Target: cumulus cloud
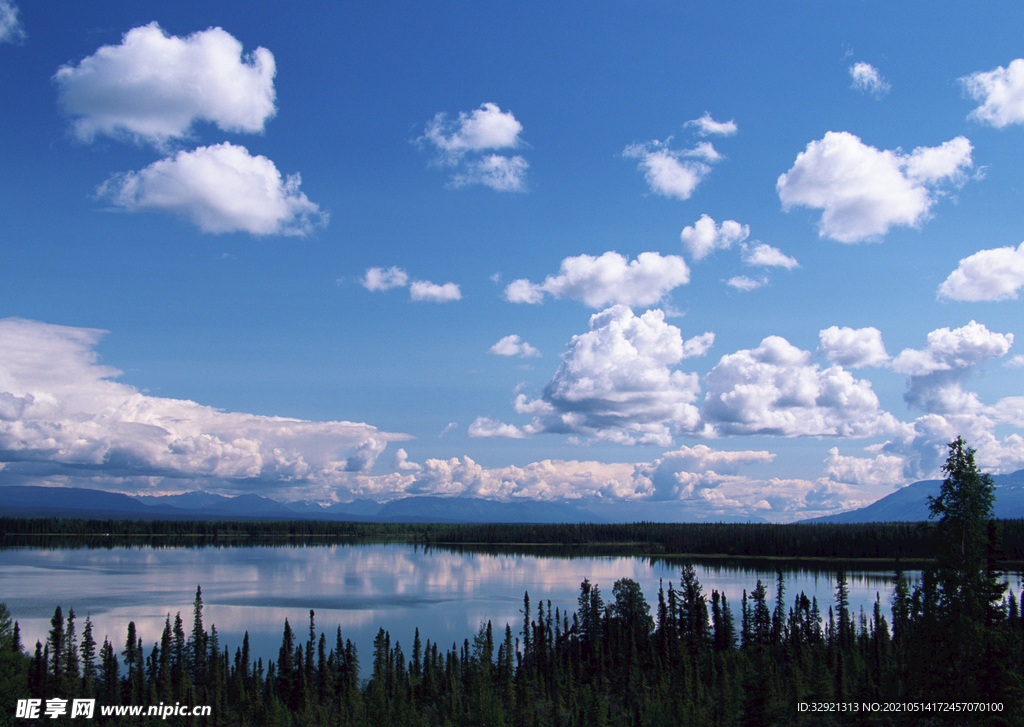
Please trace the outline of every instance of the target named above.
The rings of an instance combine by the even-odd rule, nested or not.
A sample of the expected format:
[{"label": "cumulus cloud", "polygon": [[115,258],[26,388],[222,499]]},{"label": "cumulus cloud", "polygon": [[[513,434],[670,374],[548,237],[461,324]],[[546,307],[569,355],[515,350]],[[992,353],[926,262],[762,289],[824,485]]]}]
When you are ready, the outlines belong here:
[{"label": "cumulus cloud", "polygon": [[467,456],[426,460],[416,472],[400,471],[385,475],[351,475],[352,487],[345,495],[381,499],[423,494],[485,498],[503,501],[531,500],[572,502],[605,518],[611,513],[631,518],[660,521],[707,520],[718,518],[766,517],[778,522],[822,515],[861,507],[886,494],[885,489],[849,485],[822,479],[817,482],[795,479],[754,479],[739,473],[741,468],[772,462],[774,454],[763,451],[723,452],[700,445],[667,453],[652,462],[634,464],[587,461],[544,460],[521,466],[486,468]]},{"label": "cumulus cloud", "polygon": [[460,288],[457,284],[450,282],[441,285],[432,283],[428,281],[413,281],[410,285],[410,299],[414,301],[419,301],[436,302],[440,303],[460,300],[462,297]]},{"label": "cumulus cloud", "polygon": [[715,335],[713,332],[705,332],[705,333],[691,338],[684,341],[682,358],[688,358],[704,356],[714,345]]},{"label": "cumulus cloud", "polygon": [[886,94],[891,89],[890,85],[872,65],[864,62],[858,62],[849,68],[850,75],[853,80],[851,88],[868,93],[878,98]]},{"label": "cumulus cloud", "polygon": [[880,331],[873,327],[854,329],[846,327],[833,326],[818,333],[821,343],[817,351],[818,355],[824,355],[831,362],[850,368],[857,368],[865,366],[883,366],[888,363],[889,357],[885,349]]},{"label": "cumulus cloud", "polygon": [[276,112],[274,87],[275,61],[271,51],[261,47],[244,56],[241,43],[221,28],[213,28],[182,38],[167,35],[156,22],[128,31],[119,46],[104,46],[77,64],[62,66],[54,76],[62,109],[72,118],[75,135],[84,142],[91,141],[96,135],[123,136],[161,146],[172,140],[187,137],[195,121],[209,121],[224,131],[258,133]]},{"label": "cumulus cloud", "polygon": [[200,148],[190,151],[180,151],[173,156],[153,163],[140,171],[116,175],[99,187],[96,193],[108,198],[117,206],[129,211],[157,211],[175,214],[186,218],[205,233],[245,232],[255,235],[308,235],[316,226],[325,225],[329,216],[300,191],[301,179],[297,173],[284,178],[272,161],[260,155],[251,156],[246,148],[226,143]]},{"label": "cumulus cloud", "polygon": [[467,432],[468,436],[472,438],[504,438],[519,439],[527,437],[527,433],[518,427],[485,417],[478,417],[469,426]]},{"label": "cumulus cloud", "polygon": [[733,244],[745,240],[749,235],[750,231],[749,227],[732,220],[726,220],[716,227],[715,221],[708,214],[702,214],[701,218],[693,225],[684,227],[680,235],[684,247],[695,260],[701,260],[716,249],[727,249]]},{"label": "cumulus cloud", "polygon": [[1012,357],[1006,361],[1003,365],[1010,368],[1024,368],[1024,354],[1020,354]]},{"label": "cumulus cloud", "polygon": [[444,113],[439,113],[428,123],[424,134],[416,141],[433,147],[437,153],[436,162],[443,166],[456,167],[456,171],[452,178],[452,186],[459,187],[476,184],[482,184],[498,191],[520,191],[524,189],[526,171],[529,165],[521,155],[507,156],[488,152],[493,150],[517,148],[523,145],[520,135],[523,127],[510,111],[504,113],[496,104],[488,102],[470,113],[460,112],[456,120],[452,120]]},{"label": "cumulus cloud", "polygon": [[452,186],[459,187],[476,184],[481,184],[497,191],[522,191],[525,187],[526,172],[529,165],[522,156],[505,157],[500,155],[493,154],[487,156],[480,160],[470,162],[465,165],[465,171],[455,175],[452,180]]},{"label": "cumulus cloud", "polygon": [[903,397],[910,406],[933,414],[956,414],[978,412],[983,408],[976,394],[963,391],[960,384],[969,377],[977,366],[987,360],[1003,356],[1009,351],[1014,338],[1012,333],[1002,334],[991,332],[984,325],[973,321],[958,329],[942,328],[928,333],[926,346],[924,350],[906,349],[893,359],[891,366],[893,370],[908,374],[908,390]]},{"label": "cumulus cloud", "polygon": [[505,288],[505,300],[517,303],[540,303],[545,293],[580,300],[590,307],[599,308],[612,304],[632,306],[647,306],[655,304],[674,288],[689,282],[689,269],[681,256],[663,256],[655,252],[641,253],[633,262],[612,250],[598,257],[586,255],[566,258],[561,263],[559,276],[547,276],[543,283],[535,284],[525,279],[515,280]]},{"label": "cumulus cloud", "polygon": [[526,433],[549,432],[571,434],[606,441],[669,445],[673,432],[694,430],[698,423],[698,410],[693,404],[699,392],[698,376],[669,368],[687,356],[704,354],[714,339],[709,333],[685,343],[679,329],[666,323],[662,310],[649,310],[638,318],[626,305],[617,305],[590,317],[590,331],[573,337],[559,367],[540,398],[532,400],[520,393],[514,406],[518,413],[534,415],[531,424],[522,429]]},{"label": "cumulus cloud", "polygon": [[962,183],[966,169],[972,166],[972,146],[966,138],[958,137],[937,147],[920,147],[908,155],[898,151],[883,151],[864,144],[858,137],[846,132],[827,132],[821,141],[813,141],[798,155],[792,168],[777,179],[777,190],[785,211],[797,206],[823,209],[818,233],[847,244],[882,236],[893,226],[917,226],[924,221],[940,193],[937,187],[945,179],[957,184]]},{"label": "cumulus cloud", "polygon": [[347,472],[365,472],[371,469],[380,455],[386,447],[387,441],[383,439],[378,439],[371,436],[353,448],[352,453],[345,461],[344,470]]},{"label": "cumulus cloud", "polygon": [[528,343],[521,340],[519,335],[513,334],[502,338],[489,349],[489,353],[509,357],[517,356],[525,358],[528,357],[538,357],[541,355],[539,351]]},{"label": "cumulus cloud", "polygon": [[1012,123],[1024,123],[1024,59],[1014,59],[1006,69],[1001,66],[992,71],[975,73],[961,79],[968,93],[976,100],[981,101],[982,105],[972,111],[969,117],[1000,129]]},{"label": "cumulus cloud", "polygon": [[727,285],[741,292],[748,292],[767,285],[769,279],[763,278],[756,280],[744,275],[732,277],[726,281]]},{"label": "cumulus cloud", "polygon": [[[901,426],[894,438],[884,443],[881,448],[883,454],[902,457],[904,481],[942,478],[940,468],[948,455],[947,444],[958,436],[963,436],[977,451],[977,461],[980,467],[991,473],[1013,472],[1024,467],[1024,440],[1019,433],[1012,433],[1000,439],[993,433],[1001,415],[1016,412],[1019,419],[1020,401],[1009,397],[981,413],[972,412],[939,414],[928,413],[907,424]],[[1006,422],[1019,427],[1019,422],[1014,424],[1012,416]]]},{"label": "cumulus cloud", "polygon": [[871,436],[887,432],[895,425],[895,418],[879,408],[879,401],[867,380],[856,380],[842,366],[834,365],[824,370],[811,362],[811,354],[796,347],[781,337],[771,336],[762,341],[758,348],[741,350],[724,356],[704,379],[708,389],[702,411],[703,421],[721,435],[760,434],[783,436]]},{"label": "cumulus cloud", "polygon": [[404,270],[395,266],[385,269],[378,267],[374,267],[368,268],[363,279],[360,282],[366,289],[372,292],[388,290],[397,287],[405,287],[408,283],[408,275]]},{"label": "cumulus cloud", "polygon": [[764,243],[759,243],[751,247],[744,246],[743,261],[747,265],[763,267],[782,267],[789,270],[800,266],[796,259],[786,255],[776,248]]},{"label": "cumulus cloud", "polygon": [[396,452],[392,462],[392,468],[402,471],[418,471],[422,470],[422,465],[409,461],[407,452],[403,448],[399,448]]},{"label": "cumulus cloud", "polygon": [[1011,246],[980,251],[961,260],[958,266],[939,287],[938,297],[961,301],[994,301],[1012,299],[1017,299],[1019,289],[1024,287],[1024,242],[1016,249]]},{"label": "cumulus cloud", "polygon": [[459,156],[471,151],[519,147],[521,143],[519,136],[523,128],[521,124],[511,112],[502,112],[496,104],[488,102],[470,113],[460,112],[456,121],[451,121],[445,113],[438,113],[427,126],[423,138],[445,154]]},{"label": "cumulus cloud", "polygon": [[658,194],[683,200],[689,199],[697,186],[711,170],[710,164],[722,158],[710,143],[703,142],[693,149],[685,150],[673,150],[668,147],[670,139],[664,143],[656,140],[643,144],[632,144],[623,151],[623,157],[639,159],[639,165],[652,191]]},{"label": "cumulus cloud", "polygon": [[903,457],[879,454],[872,458],[846,456],[840,455],[837,446],[829,450],[825,463],[825,475],[834,481],[857,485],[898,485],[906,482],[903,469]]},{"label": "cumulus cloud", "polygon": [[440,285],[429,281],[417,280],[410,281],[406,271],[396,266],[386,269],[375,267],[368,268],[360,283],[363,287],[372,292],[384,291],[394,288],[409,286],[410,292],[410,300],[415,301],[440,302],[448,302],[460,300],[462,296],[460,288],[458,284],[451,282]]},{"label": "cumulus cloud", "polygon": [[716,451],[702,444],[691,448],[685,446],[676,451],[666,453],[660,458],[651,463],[645,463],[637,466],[635,475],[646,478],[651,482],[652,500],[668,500],[703,499],[701,491],[720,487],[724,484],[733,484],[745,479],[735,477],[739,468],[744,465],[773,462],[775,454],[765,451]]},{"label": "cumulus cloud", "polygon": [[686,122],[686,127],[694,127],[701,136],[713,135],[726,136],[730,136],[737,133],[738,128],[734,120],[723,122],[715,121],[707,111],[702,117]]},{"label": "cumulus cloud", "polygon": [[0,0],[0,43],[8,42],[13,43],[19,41],[26,36],[18,18],[18,9],[16,5],[8,0]]},{"label": "cumulus cloud", "polygon": [[530,499],[546,501],[575,501],[578,506],[606,515],[611,511],[631,518],[656,520],[711,520],[718,517],[766,517],[779,522],[818,516],[864,506],[886,493],[886,489],[851,485],[822,479],[817,482],[795,479],[754,479],[738,473],[741,467],[770,463],[776,455],[765,451],[723,452],[700,445],[667,453],[652,462],[633,464],[586,461],[545,460],[518,467],[485,468],[469,457],[426,460],[418,473],[353,477],[355,496],[383,499],[421,494],[486,498],[507,501]]},{"label": "cumulus cloud", "polygon": [[323,494],[333,488],[344,487],[348,473],[367,469],[390,441],[409,439],[408,435],[384,433],[367,424],[340,421],[321,422],[221,411],[192,401],[152,397],[115,380],[120,371],[100,364],[94,349],[105,332],[8,318],[0,321],[0,459],[6,479],[19,478],[23,482],[72,478],[89,486],[135,490],[162,487],[166,489],[267,490],[277,493]]},{"label": "cumulus cloud", "polygon": [[1013,333],[1001,334],[990,332],[984,325],[972,320],[968,325],[955,329],[943,328],[932,331],[927,336],[927,344],[925,350],[906,349],[898,355],[891,365],[894,370],[914,376],[922,376],[936,372],[968,368],[987,359],[1000,357],[1008,351],[1013,341]]},{"label": "cumulus cloud", "polygon": [[577,500],[590,497],[618,499],[639,497],[632,476],[633,464],[581,461],[546,460],[529,464],[524,467],[485,468],[467,456],[445,460],[427,459],[422,470],[408,489],[409,494],[428,493],[507,500],[533,499],[540,500]]}]

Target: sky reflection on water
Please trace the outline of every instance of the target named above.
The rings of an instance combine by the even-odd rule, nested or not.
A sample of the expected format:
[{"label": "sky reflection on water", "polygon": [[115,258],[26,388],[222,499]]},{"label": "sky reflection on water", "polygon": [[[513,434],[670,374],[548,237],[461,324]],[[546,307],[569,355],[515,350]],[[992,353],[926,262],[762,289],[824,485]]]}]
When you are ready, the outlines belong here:
[{"label": "sky reflection on water", "polygon": [[[205,628],[216,625],[221,644],[233,654],[248,630],[254,655],[276,660],[285,618],[303,641],[307,638],[309,610],[314,609],[317,634],[325,632],[331,648],[339,625],[344,638],[354,641],[365,664],[370,660],[372,639],[383,626],[410,656],[416,627],[424,640],[438,641],[442,649],[470,638],[489,619],[499,638],[507,622],[516,634],[521,630],[523,594],[529,591],[534,617],[539,599],[572,615],[583,578],[599,585],[606,602],[611,601],[614,581],[629,577],[640,583],[654,611],[660,580],[678,584],[682,561],[651,560],[640,557],[546,557],[535,555],[455,552],[400,544],[363,544],[306,547],[53,549],[21,548],[0,551],[0,601],[5,601],[20,626],[26,648],[45,640],[54,607],[74,608],[80,636],[87,615],[91,616],[97,641],[109,638],[118,652],[123,648],[127,623],[133,620],[149,651],[159,639],[166,617],[181,613],[187,634],[192,624],[192,607],[197,584],[202,586]],[[738,623],[742,590],[752,591],[758,579],[763,580],[774,603],[775,566],[725,561],[697,563],[697,572],[706,597],[716,588],[727,595]],[[817,597],[824,617],[834,599],[835,573],[809,568],[787,574],[786,609],[800,590]],[[878,592],[888,620],[891,571],[850,572],[851,606],[869,613]]]}]

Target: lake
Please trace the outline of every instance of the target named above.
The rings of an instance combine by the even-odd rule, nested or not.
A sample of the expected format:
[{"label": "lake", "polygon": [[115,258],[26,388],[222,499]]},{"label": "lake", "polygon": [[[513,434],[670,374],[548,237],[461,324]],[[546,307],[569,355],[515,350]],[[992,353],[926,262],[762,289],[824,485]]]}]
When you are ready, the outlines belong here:
[{"label": "lake", "polygon": [[[0,551],[0,597],[20,624],[23,643],[30,650],[38,639],[44,643],[55,607],[74,608],[79,637],[89,614],[98,644],[107,636],[118,652],[124,647],[127,624],[133,620],[148,652],[160,637],[166,618],[180,611],[187,635],[192,626],[192,610],[197,584],[202,586],[204,626],[216,625],[221,647],[228,646],[232,655],[248,630],[253,655],[276,660],[286,617],[301,642],[308,637],[309,609],[314,609],[317,634],[324,632],[332,648],[337,628],[357,646],[364,669],[369,668],[373,638],[383,626],[410,656],[416,627],[443,650],[472,637],[486,620],[491,620],[497,641],[507,622],[517,635],[522,629],[523,592],[529,592],[533,618],[541,598],[572,616],[583,578],[599,585],[606,603],[613,601],[612,584],[624,577],[639,582],[655,615],[660,580],[678,585],[683,561],[632,556],[557,556],[504,552],[469,552],[400,544],[367,543],[297,547],[235,547],[13,548]],[[774,606],[776,565],[764,562],[693,559],[707,600],[714,588],[727,595],[739,630],[741,597],[762,579],[769,593],[769,608]],[[800,590],[817,598],[825,621],[835,595],[835,572],[806,566],[801,569],[785,561],[787,612]],[[877,594],[881,594],[884,615],[891,622],[889,605],[893,576],[889,570],[856,570],[848,573],[851,607],[855,614],[862,606],[869,617]]]}]

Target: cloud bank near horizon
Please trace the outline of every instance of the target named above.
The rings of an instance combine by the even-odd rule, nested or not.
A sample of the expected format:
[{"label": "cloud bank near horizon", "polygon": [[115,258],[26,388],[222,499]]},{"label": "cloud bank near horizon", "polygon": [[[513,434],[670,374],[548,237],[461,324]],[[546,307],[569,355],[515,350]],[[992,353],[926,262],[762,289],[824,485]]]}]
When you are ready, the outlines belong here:
[{"label": "cloud bank near horizon", "polygon": [[[876,329],[829,329],[821,331],[822,351],[834,364],[825,370],[810,360],[812,355],[772,336],[756,348],[724,355],[704,379],[708,392],[700,405],[700,377],[671,368],[683,360],[704,356],[715,340],[710,333],[686,339],[655,310],[638,317],[623,305],[592,316],[590,332],[576,337],[542,398],[519,396],[515,409],[534,418],[523,428],[481,418],[470,426],[470,436],[521,437],[555,433],[626,443],[643,441],[667,449],[661,456],[643,463],[546,460],[519,467],[486,468],[467,456],[412,462],[403,448],[394,453],[390,467],[377,464],[389,443],[410,440],[406,434],[383,432],[369,424],[343,421],[319,422],[218,410],[192,401],[152,397],[116,380],[120,372],[99,362],[95,348],[106,332],[11,318],[0,320],[0,481],[11,484],[75,485],[141,494],[203,489],[222,493],[255,492],[278,498],[347,501],[361,496],[383,500],[422,494],[511,499],[675,502],[726,518],[755,516],[784,521],[861,507],[940,465],[944,444],[962,431],[977,448],[981,465],[1005,472],[1024,465],[1024,440],[1017,433],[998,439],[993,430],[998,421],[1022,428],[1020,396],[988,406],[959,387],[977,365],[1008,352],[1013,336],[991,332],[979,324],[931,332],[924,350],[906,349],[890,363]],[[743,468],[769,466],[777,456],[768,450],[716,449],[702,443],[671,450],[674,432],[731,437],[766,431],[776,436],[831,436],[841,442],[881,433],[891,437],[882,445],[866,448],[870,456],[850,456],[833,446],[816,481],[745,475]],[[879,409],[869,386],[846,373],[838,363],[884,366],[909,374],[908,394],[926,413],[910,424]],[[800,415],[779,418],[789,408]]]}]

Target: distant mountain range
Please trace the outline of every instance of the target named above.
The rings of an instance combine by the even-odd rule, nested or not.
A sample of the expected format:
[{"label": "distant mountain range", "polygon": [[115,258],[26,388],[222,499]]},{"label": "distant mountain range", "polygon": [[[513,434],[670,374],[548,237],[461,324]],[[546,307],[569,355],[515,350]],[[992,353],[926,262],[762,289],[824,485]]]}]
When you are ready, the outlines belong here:
[{"label": "distant mountain range", "polygon": [[[940,491],[942,480],[919,481],[900,489],[868,506],[860,509],[804,521],[802,522],[845,523],[920,521],[929,520],[928,496],[937,497]],[[996,488],[995,517],[1002,519],[1024,518],[1024,469],[1010,474],[992,476]]]},{"label": "distant mountain range", "polygon": [[[0,490],[0,517],[67,517],[101,519],[186,520],[238,519],[319,520],[377,522],[498,523],[596,523],[645,521],[660,522],[694,522],[710,519],[721,521],[683,503],[673,502],[609,502],[601,501],[549,502],[526,500],[504,502],[475,498],[416,496],[381,503],[366,499],[326,506],[315,502],[282,503],[252,494],[229,497],[199,491],[169,496],[132,496],[89,489],[28,486],[2,486]],[[766,522],[759,518],[723,518],[731,522]]]},{"label": "distant mountain range", "polygon": [[410,497],[381,504],[371,500],[360,500],[325,507],[315,503],[282,503],[252,494],[229,497],[202,492],[165,496],[132,496],[89,489],[28,486],[0,486],[0,516],[17,517],[69,517],[103,519],[186,520],[209,519],[303,519],[381,522],[510,522],[529,523],[606,522],[596,514],[570,504],[527,501],[505,503],[473,498]]},{"label": "distant mountain range", "polygon": [[[590,502],[495,501],[476,498],[417,496],[380,503],[366,499],[326,506],[311,502],[282,503],[253,494],[230,497],[203,492],[166,496],[133,496],[90,489],[28,486],[0,486],[0,517],[67,517],[101,519],[185,520],[238,519],[322,520],[376,522],[509,523],[633,522],[637,521],[676,522],[722,521],[714,516],[708,518],[683,503],[621,502],[612,503]],[[941,480],[929,480],[913,483],[864,508],[803,522],[853,523],[928,520],[927,497],[939,495]],[[1011,474],[994,476],[997,492],[995,511],[998,518],[1024,518],[1024,469]],[[759,518],[726,518],[733,522],[766,522]]]}]

